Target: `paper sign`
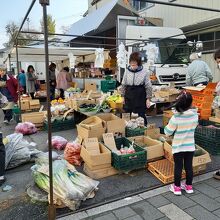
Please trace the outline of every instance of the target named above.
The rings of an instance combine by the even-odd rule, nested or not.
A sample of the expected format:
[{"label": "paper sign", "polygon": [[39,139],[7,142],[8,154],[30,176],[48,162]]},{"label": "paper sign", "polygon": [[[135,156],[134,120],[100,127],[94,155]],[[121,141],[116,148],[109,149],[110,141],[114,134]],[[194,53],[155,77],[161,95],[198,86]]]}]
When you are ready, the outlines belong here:
[{"label": "paper sign", "polygon": [[112,150],[117,150],[115,142],[113,133],[107,133],[103,134],[103,139],[106,146]]}]

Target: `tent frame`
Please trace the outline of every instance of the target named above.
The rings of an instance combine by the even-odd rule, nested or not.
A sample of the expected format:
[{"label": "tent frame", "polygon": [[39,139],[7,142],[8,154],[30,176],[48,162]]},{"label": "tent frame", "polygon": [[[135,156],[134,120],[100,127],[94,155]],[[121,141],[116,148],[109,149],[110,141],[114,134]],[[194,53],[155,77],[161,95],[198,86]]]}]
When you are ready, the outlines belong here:
[{"label": "tent frame", "polygon": [[[48,43],[49,43],[48,36],[53,34],[48,34],[47,21],[47,8],[50,4],[50,0],[39,0],[39,5],[40,3],[42,7],[44,30],[43,32],[38,32],[38,34],[44,34],[44,38],[45,58],[45,69],[47,84],[47,109],[48,131],[48,139],[49,161],[49,170],[50,192],[50,197],[48,215],[49,219],[54,220],[55,220],[56,214],[56,209],[53,203],[53,176],[52,155],[52,151],[51,136],[52,138],[51,126],[50,95],[49,74],[48,68],[49,64],[49,60]],[[179,4],[171,2],[165,2],[154,0],[135,0],[135,1],[152,3],[170,6],[186,8],[201,10],[216,12],[220,12],[220,10],[218,9],[199,7],[191,5]],[[14,39],[14,44],[16,48],[17,69],[17,73],[19,73],[18,48],[18,37],[20,33],[37,33],[35,32],[26,32],[22,31],[23,26],[36,2],[36,0],[32,0],[32,1],[25,15],[18,31]],[[64,36],[83,37],[87,37],[88,38],[93,36],[80,36],[64,34],[63,35],[59,34],[55,34],[53,35]],[[95,36],[96,39],[102,39],[100,38],[109,39],[108,37]],[[118,38],[113,38],[116,39]],[[125,39],[128,40],[130,39]]]}]

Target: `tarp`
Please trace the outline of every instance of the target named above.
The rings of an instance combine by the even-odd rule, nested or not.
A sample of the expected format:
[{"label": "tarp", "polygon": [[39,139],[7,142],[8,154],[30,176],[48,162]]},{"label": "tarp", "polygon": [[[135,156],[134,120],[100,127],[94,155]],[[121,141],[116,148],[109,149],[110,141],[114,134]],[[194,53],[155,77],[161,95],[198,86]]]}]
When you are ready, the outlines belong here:
[{"label": "tarp", "polygon": [[[133,15],[136,16],[138,15],[138,12],[134,9],[128,4],[127,4],[122,0],[111,0],[110,2],[99,8],[78,21],[71,26],[69,31],[68,34],[76,35],[80,35],[80,36],[88,34],[94,35],[95,34],[100,33],[106,30],[108,30],[114,27],[116,27],[117,17],[118,15],[131,16]],[[76,38],[76,37],[65,36],[63,37],[59,37],[60,40],[66,42],[70,41]]]},{"label": "tarp", "polygon": [[[65,47],[61,47],[49,46],[49,61],[53,62],[65,60],[69,58],[68,55],[70,53],[77,57],[76,62],[94,62],[95,60],[95,52],[96,48],[79,48]],[[18,61],[21,62],[44,62],[45,58],[44,45],[35,45],[37,46],[18,47]],[[12,49],[9,53],[11,56],[11,62],[16,62],[16,48],[12,48]],[[104,52],[105,59],[107,59],[109,54],[109,50]]]}]

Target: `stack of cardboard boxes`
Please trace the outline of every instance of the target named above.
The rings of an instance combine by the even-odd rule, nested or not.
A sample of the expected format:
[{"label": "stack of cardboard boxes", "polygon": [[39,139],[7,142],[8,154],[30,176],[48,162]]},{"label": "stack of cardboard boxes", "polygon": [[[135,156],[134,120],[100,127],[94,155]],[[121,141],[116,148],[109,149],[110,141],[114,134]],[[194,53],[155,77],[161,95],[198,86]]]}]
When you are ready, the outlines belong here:
[{"label": "stack of cardboard boxes", "polygon": [[85,162],[84,167],[84,172],[89,176],[94,179],[98,179],[117,174],[118,172],[111,165],[111,152],[103,145],[105,144],[99,143],[97,138],[86,138],[81,149],[81,153],[80,155],[84,161]]}]

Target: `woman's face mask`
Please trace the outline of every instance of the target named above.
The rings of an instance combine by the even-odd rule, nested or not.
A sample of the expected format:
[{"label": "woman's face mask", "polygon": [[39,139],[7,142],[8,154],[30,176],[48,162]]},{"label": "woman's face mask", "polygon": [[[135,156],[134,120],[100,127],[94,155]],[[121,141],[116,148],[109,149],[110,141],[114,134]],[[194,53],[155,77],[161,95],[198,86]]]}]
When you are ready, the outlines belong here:
[{"label": "woman's face mask", "polygon": [[137,62],[131,61],[130,63],[130,67],[132,70],[136,70],[138,67],[138,66]]}]

